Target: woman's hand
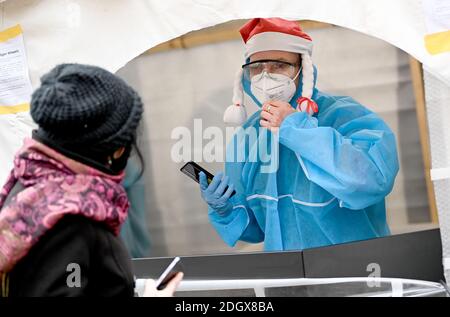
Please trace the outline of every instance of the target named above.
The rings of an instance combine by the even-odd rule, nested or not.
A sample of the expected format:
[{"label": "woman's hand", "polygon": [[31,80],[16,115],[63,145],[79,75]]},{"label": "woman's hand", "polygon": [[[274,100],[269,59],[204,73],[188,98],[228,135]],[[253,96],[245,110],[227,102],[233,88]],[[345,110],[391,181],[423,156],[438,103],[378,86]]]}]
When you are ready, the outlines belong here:
[{"label": "woman's hand", "polygon": [[287,116],[296,112],[296,111],[289,103],[281,101],[271,101],[265,103],[262,107],[260,125],[272,131],[273,132],[277,132],[282,123]]},{"label": "woman's hand", "polygon": [[172,297],[176,290],[179,284],[183,278],[183,273],[179,272],[167,285],[163,290],[157,290],[155,280],[149,278],[146,282],[144,293],[142,297]]}]

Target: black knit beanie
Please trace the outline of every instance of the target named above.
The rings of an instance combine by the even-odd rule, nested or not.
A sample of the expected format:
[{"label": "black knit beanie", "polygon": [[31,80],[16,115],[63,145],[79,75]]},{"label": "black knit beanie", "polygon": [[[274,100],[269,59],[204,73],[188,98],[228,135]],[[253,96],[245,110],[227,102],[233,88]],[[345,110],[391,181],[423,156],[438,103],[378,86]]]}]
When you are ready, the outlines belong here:
[{"label": "black knit beanie", "polygon": [[41,78],[41,85],[32,95],[30,112],[33,119],[39,126],[37,133],[40,137],[71,151],[84,152],[92,151],[99,153],[111,154],[116,150],[122,147],[130,147],[136,137],[136,130],[142,117],[143,107],[141,100],[136,92],[121,79],[108,71],[94,66],[78,64],[62,64],[57,66]]}]

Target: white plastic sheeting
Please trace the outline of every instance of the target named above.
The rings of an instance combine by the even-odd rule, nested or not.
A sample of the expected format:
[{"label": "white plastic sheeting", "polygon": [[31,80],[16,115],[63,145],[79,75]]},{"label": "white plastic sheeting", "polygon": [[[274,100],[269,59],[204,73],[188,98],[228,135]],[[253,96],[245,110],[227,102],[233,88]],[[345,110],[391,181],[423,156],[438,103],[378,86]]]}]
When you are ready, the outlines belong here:
[{"label": "white plastic sheeting", "polygon": [[[256,250],[262,246],[241,244],[235,249],[228,248],[209,223],[207,216],[207,206],[200,197],[198,186],[179,172],[182,163],[175,162],[171,157],[171,150],[178,141],[170,137],[177,127],[186,127],[192,132],[191,153],[201,153],[209,140],[197,141],[209,127],[217,127],[224,131],[226,126],[222,121],[222,113],[231,100],[233,87],[233,75],[243,62],[244,48],[240,39],[185,49],[172,50],[155,54],[142,54],[117,72],[140,93],[146,106],[140,139],[147,164],[144,177],[146,206],[148,206],[148,226],[152,241],[152,256],[182,255]],[[400,172],[396,179],[394,189],[387,199],[388,220],[393,234],[418,230],[417,224],[429,222],[429,209],[423,169],[423,165],[408,55],[388,43],[363,34],[338,27],[309,30],[315,44],[314,62],[318,69],[318,86],[322,91],[338,95],[349,95],[382,116],[397,136],[400,161]],[[214,173],[223,169],[223,163],[197,162]],[[257,109],[248,97],[244,99],[250,114]],[[202,131],[195,130],[194,119],[202,118]]]},{"label": "white plastic sheeting", "polygon": [[[310,19],[339,25],[380,38],[404,50],[425,64],[433,74],[450,86],[450,53],[441,54],[432,56],[427,53],[424,46],[424,36],[427,34],[423,6],[420,0],[333,0],[263,0],[214,0],[126,0],[97,1],[81,0],[15,0],[5,2],[0,4],[1,11],[0,18],[2,29],[20,23],[24,31],[27,52],[29,60],[31,80],[34,86],[38,85],[38,78],[56,64],[64,62],[75,62],[93,64],[115,71],[132,59],[153,46],[191,31],[214,25],[235,19],[278,16],[290,19]],[[28,133],[30,123],[23,126],[14,123],[19,120],[17,115],[0,116],[0,126],[14,125],[15,129],[23,132],[16,134],[7,133],[6,128],[1,128],[0,133],[7,138],[6,144],[0,150],[0,161],[5,168],[0,171],[0,180],[5,179],[14,151],[20,143],[22,135]]]}]

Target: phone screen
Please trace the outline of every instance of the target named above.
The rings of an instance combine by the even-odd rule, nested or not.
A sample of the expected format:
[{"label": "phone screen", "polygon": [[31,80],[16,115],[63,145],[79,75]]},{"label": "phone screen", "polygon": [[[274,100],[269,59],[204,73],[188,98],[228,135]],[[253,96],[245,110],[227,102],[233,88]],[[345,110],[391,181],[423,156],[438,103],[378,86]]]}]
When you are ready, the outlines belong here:
[{"label": "phone screen", "polygon": [[[207,181],[209,185],[212,181],[214,177],[215,176],[194,162],[190,162],[186,164],[179,170],[185,174],[198,183],[200,182],[199,178],[199,174],[201,171],[205,173],[207,180]],[[236,194],[236,191],[233,191],[233,192],[230,197],[231,197]],[[227,186],[224,191],[225,193],[228,188],[228,186]]]},{"label": "phone screen", "polygon": [[161,275],[156,282],[156,286],[158,290],[161,290],[165,288],[170,281],[174,278],[176,274],[183,271],[183,269],[181,265],[181,259],[178,257],[176,257],[165,270]]},{"label": "phone screen", "polygon": [[194,162],[190,162],[186,164],[181,168],[182,172],[198,183],[200,182],[199,178],[199,174],[202,170],[203,171],[207,177],[208,185],[212,180],[214,176],[196,163]]}]

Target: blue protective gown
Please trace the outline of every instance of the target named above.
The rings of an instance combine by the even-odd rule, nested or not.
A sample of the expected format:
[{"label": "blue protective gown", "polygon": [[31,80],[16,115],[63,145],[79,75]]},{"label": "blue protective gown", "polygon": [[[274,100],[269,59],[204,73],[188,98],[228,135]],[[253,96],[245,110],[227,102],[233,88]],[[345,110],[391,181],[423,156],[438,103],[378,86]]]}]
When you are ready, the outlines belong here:
[{"label": "blue protective gown", "polygon": [[[271,132],[257,133],[257,140],[242,132],[251,127],[259,127],[260,111],[254,114],[234,137],[227,149],[227,160],[225,166],[225,173],[236,187],[237,194],[230,199],[234,208],[223,216],[209,208],[209,219],[227,245],[234,246],[238,240],[254,243],[264,242],[265,251],[296,250],[385,236],[391,234],[386,221],[385,198],[392,189],[399,168],[395,136],[383,120],[350,97],[330,96],[315,89],[313,97],[319,108],[319,113],[311,117],[304,113],[298,112],[287,117],[279,129],[279,168],[271,173],[260,173],[264,163],[253,155],[258,145],[265,144],[265,138],[275,138]],[[244,149],[244,160],[237,159],[236,148]],[[249,83],[244,81],[244,90],[257,102],[249,89]],[[301,85],[291,102],[292,106],[301,93]]]}]

